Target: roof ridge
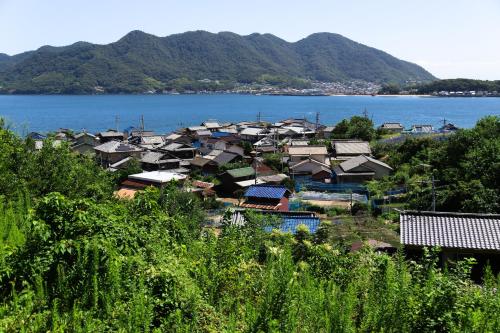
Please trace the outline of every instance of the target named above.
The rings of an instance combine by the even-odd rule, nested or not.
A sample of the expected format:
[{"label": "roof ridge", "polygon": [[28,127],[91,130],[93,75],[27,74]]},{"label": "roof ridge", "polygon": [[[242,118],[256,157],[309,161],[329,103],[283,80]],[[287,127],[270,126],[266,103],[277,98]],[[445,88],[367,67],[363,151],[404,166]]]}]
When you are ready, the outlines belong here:
[{"label": "roof ridge", "polygon": [[488,213],[481,213],[465,212],[467,213],[459,212],[445,212],[437,211],[439,212],[428,211],[408,210],[399,211],[401,215],[425,215],[446,216],[468,216],[487,217],[500,218],[500,214]]}]

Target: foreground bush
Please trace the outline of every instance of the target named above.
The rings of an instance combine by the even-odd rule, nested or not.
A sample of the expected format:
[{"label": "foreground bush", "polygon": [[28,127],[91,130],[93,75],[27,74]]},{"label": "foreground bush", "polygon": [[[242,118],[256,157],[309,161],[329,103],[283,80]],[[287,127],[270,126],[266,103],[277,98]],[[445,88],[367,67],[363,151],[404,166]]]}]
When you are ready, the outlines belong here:
[{"label": "foreground bush", "polygon": [[198,199],[171,187],[162,193],[151,189],[130,202],[109,201],[103,202],[67,198],[55,192],[41,199],[31,211],[24,205],[4,206],[1,212],[3,237],[8,234],[6,215],[13,219],[22,237],[13,237],[1,247],[0,281],[1,285],[0,331],[145,331],[218,332],[222,331],[275,332],[426,332],[443,331],[456,332],[473,331],[494,332],[500,330],[498,281],[488,274],[482,287],[468,279],[471,263],[465,261],[446,271],[440,269],[431,253],[419,264],[406,261],[400,256],[392,257],[365,251],[349,255],[329,244],[322,243],[324,238],[311,236],[306,228],[301,227],[295,236],[278,232],[264,233],[261,228],[266,222],[254,215],[246,227],[224,226],[219,236],[198,227],[203,219]]}]

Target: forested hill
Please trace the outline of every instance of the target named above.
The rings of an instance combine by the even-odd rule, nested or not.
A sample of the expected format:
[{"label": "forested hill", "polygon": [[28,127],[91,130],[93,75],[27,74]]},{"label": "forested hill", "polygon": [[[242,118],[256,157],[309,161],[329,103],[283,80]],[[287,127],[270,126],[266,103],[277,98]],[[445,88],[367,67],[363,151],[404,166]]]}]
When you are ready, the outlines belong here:
[{"label": "forested hill", "polygon": [[159,37],[139,31],[132,31],[116,42],[106,45],[100,45],[82,42],[63,47],[44,46],[37,50],[11,56],[0,54],[0,84],[2,92],[21,93],[66,93],[121,92],[142,92],[152,89],[168,89],[187,82],[219,80],[221,85],[225,84],[259,82],[297,83],[303,80],[334,81],[361,80],[380,83],[387,82],[426,81],[435,79],[430,73],[415,64],[400,60],[382,51],[358,43],[337,34],[317,33],[292,44],[271,34],[254,34],[242,36],[229,32],[213,33],[198,31]]}]

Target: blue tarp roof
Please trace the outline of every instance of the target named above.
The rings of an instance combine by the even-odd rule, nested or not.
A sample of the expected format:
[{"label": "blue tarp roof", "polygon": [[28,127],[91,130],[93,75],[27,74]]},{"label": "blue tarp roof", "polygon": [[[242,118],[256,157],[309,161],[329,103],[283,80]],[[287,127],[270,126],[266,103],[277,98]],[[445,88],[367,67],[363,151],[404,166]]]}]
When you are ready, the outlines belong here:
[{"label": "blue tarp roof", "polygon": [[297,230],[298,225],[306,225],[311,233],[315,233],[320,225],[320,220],[316,217],[303,217],[297,216],[299,217],[283,217],[283,223],[279,227],[275,228],[269,226],[264,228],[265,231],[270,232],[274,229],[278,229],[283,232],[289,232],[295,234]]},{"label": "blue tarp roof", "polygon": [[245,197],[265,198],[270,199],[280,199],[289,191],[285,186],[277,185],[252,185],[246,190]]},{"label": "blue tarp roof", "polygon": [[212,135],[212,137],[217,138],[226,137],[231,135],[230,133],[222,132],[213,132]]}]

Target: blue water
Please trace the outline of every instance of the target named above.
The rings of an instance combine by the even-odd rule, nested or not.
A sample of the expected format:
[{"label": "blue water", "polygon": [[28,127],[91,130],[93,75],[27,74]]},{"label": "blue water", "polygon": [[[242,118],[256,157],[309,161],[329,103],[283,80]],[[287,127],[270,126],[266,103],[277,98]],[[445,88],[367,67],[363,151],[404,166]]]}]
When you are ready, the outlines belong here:
[{"label": "blue water", "polygon": [[354,115],[361,115],[365,108],[376,125],[386,122],[400,122],[406,127],[419,123],[439,126],[444,118],[460,127],[472,127],[479,118],[488,115],[500,115],[500,98],[458,98],[404,97],[341,96],[323,97],[260,96],[246,95],[112,95],[90,96],[10,96],[2,95],[0,99],[0,117],[6,118],[11,127],[22,134],[31,131],[45,132],[61,128],[68,128],[78,131],[84,129],[94,132],[116,127],[116,116],[121,129],[139,124],[141,115],[145,116],[145,128],[162,134],[182,126],[196,125],[207,119],[234,122],[245,120],[255,120],[260,111],[262,120],[273,121],[291,117],[306,118],[314,122],[316,112],[320,112],[320,122],[329,125]]}]

